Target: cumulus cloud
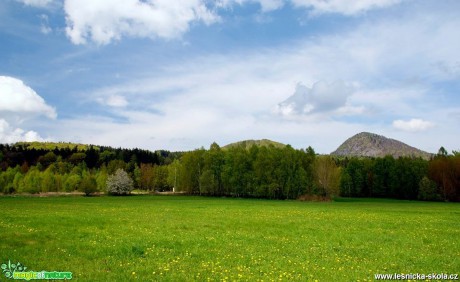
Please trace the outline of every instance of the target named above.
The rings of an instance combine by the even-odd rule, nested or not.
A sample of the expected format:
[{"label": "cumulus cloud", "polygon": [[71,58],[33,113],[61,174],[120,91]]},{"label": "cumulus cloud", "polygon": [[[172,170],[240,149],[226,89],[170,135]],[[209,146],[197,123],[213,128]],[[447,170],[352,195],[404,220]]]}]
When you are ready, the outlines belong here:
[{"label": "cumulus cloud", "polygon": [[11,127],[9,123],[5,120],[4,119],[0,119],[0,143],[14,143],[20,141],[32,142],[33,141],[44,141],[44,140],[37,132],[33,131],[26,131],[20,128],[15,128]]},{"label": "cumulus cloud", "polygon": [[331,83],[329,83],[322,81],[314,83],[311,89],[301,84],[297,85],[295,93],[284,101],[278,104],[276,111],[281,114],[286,116],[293,115],[301,115],[305,114],[327,112],[336,110],[346,105],[347,99],[352,94],[352,89],[342,81],[338,81]]},{"label": "cumulus cloud", "polygon": [[67,24],[66,32],[68,36],[74,44],[85,44],[89,39],[99,44],[107,44],[114,40],[118,40],[125,36],[131,37],[150,38],[158,38],[170,39],[179,37],[188,30],[191,23],[196,22],[202,22],[206,24],[210,24],[218,20],[218,16],[206,6],[205,1],[201,0],[187,0],[181,1],[159,0],[116,0],[112,1],[94,0],[66,0],[64,6]]},{"label": "cumulus cloud", "polygon": [[[220,17],[217,13],[219,9],[228,9],[236,5],[243,5],[247,3],[256,3],[260,4],[262,12],[267,12],[277,10],[289,3],[298,8],[311,10],[312,14],[333,13],[338,13],[346,15],[353,15],[373,9],[382,8],[397,4],[404,0],[358,0],[354,1],[330,0],[224,0],[213,2],[202,0],[185,0],[181,1],[159,0],[114,0],[109,2],[102,0],[65,0],[64,5],[67,25],[66,30],[67,35],[74,44],[84,44],[91,41],[101,45],[108,44],[115,40],[119,40],[124,37],[153,38],[159,38],[170,39],[177,38],[189,30],[191,23],[200,22],[208,25],[219,21]],[[45,6],[54,0],[18,0],[28,5]]]},{"label": "cumulus cloud", "polygon": [[12,77],[0,76],[0,143],[11,143],[19,141],[43,141],[44,139],[35,131],[22,129],[21,123],[26,120],[30,120],[41,115],[53,119],[55,119],[57,115],[55,109],[47,104],[35,91],[18,79]]},{"label": "cumulus cloud", "polygon": [[423,119],[411,119],[407,121],[403,120],[395,120],[393,123],[393,127],[399,130],[413,132],[425,131],[426,130],[433,127],[435,125],[431,122],[422,120]]},{"label": "cumulus cloud", "polygon": [[33,89],[26,85],[20,80],[12,77],[0,76],[0,114],[11,114],[30,115],[34,116],[39,115],[44,115],[50,118],[55,119],[57,115],[54,108],[46,104],[43,98],[38,95]]}]

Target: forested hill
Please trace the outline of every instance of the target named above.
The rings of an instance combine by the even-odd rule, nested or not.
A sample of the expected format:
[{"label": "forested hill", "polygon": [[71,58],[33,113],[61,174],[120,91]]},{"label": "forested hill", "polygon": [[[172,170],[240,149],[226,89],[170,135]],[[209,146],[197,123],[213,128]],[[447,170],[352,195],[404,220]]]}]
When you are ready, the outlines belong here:
[{"label": "forested hill", "polygon": [[395,158],[402,157],[420,157],[424,159],[429,159],[433,155],[426,152],[410,146],[402,142],[379,135],[366,132],[362,132],[348,139],[333,152],[330,154],[333,156],[356,157],[383,157],[389,155]]},{"label": "forested hill", "polygon": [[276,148],[282,148],[286,146],[287,145],[278,142],[266,139],[261,139],[263,140],[246,140],[233,143],[227,145],[223,147],[223,149],[227,149],[231,148],[240,147],[247,149],[251,148],[254,144],[258,147],[267,147],[271,145],[275,147]]},{"label": "forested hill", "polygon": [[22,147],[25,149],[31,150],[33,149],[38,150],[42,150],[51,151],[56,149],[60,150],[61,149],[68,149],[73,150],[76,148],[77,151],[84,151],[89,150],[91,146],[95,149],[99,150],[99,146],[90,145],[86,144],[82,144],[66,142],[40,142],[34,141],[36,142],[18,142],[13,145],[15,147]]},{"label": "forested hill", "polygon": [[135,164],[147,163],[160,165],[169,164],[174,160],[180,158],[182,152],[171,152],[163,150],[159,150],[154,152],[137,148],[131,149],[70,143],[58,142],[60,143],[46,142],[20,142],[13,144],[0,144],[0,170],[5,170],[9,167],[21,166],[22,165],[33,166],[39,164],[46,167],[50,164],[57,162],[63,162],[77,165],[83,162],[89,168],[96,168],[113,163],[119,162]]}]

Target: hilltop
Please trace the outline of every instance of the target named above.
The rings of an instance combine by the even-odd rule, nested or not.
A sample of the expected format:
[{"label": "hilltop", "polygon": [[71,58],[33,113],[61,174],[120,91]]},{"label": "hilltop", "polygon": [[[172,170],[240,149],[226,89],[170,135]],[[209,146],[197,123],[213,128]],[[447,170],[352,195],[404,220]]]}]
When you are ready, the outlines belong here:
[{"label": "hilltop", "polygon": [[348,139],[335,150],[331,155],[336,156],[350,157],[354,156],[359,157],[382,157],[390,155],[396,158],[403,156],[416,157],[420,157],[424,159],[428,159],[433,155],[429,153],[408,145],[400,141],[375,134],[366,132],[361,132]]},{"label": "hilltop", "polygon": [[[38,150],[46,150],[50,151],[56,149],[68,149],[72,150],[76,148],[79,151],[87,151],[93,145],[81,144],[66,142],[41,142],[36,141],[32,142],[18,142],[13,145],[16,147],[22,146],[25,149],[29,149],[29,150],[33,149]],[[94,149],[99,150],[99,146],[93,146]]]},{"label": "hilltop", "polygon": [[[410,146],[400,141],[372,133],[366,132],[361,132],[348,139],[337,148],[331,155],[335,156],[350,157],[354,156],[359,157],[382,157],[390,155],[396,158],[403,156],[418,157],[425,159],[429,159],[432,154]],[[15,147],[21,147],[25,150],[31,150],[31,149],[48,151],[66,149],[75,150],[84,152],[92,148],[98,151],[102,149],[115,150],[115,148],[83,144],[60,142],[18,142],[13,145]],[[287,145],[285,144],[267,139],[259,140],[247,140],[231,143],[222,147],[224,149],[228,149],[238,147],[249,149],[254,145],[260,147],[274,146],[276,148],[283,148]],[[164,154],[164,151],[157,151],[156,153]]]},{"label": "hilltop", "polygon": [[263,140],[246,140],[233,143],[227,145],[222,148],[227,149],[238,147],[242,147],[246,149],[248,149],[254,145],[258,146],[259,147],[267,147],[271,145],[272,145],[277,148],[282,148],[286,146],[287,145],[278,142],[266,139],[261,139]]}]

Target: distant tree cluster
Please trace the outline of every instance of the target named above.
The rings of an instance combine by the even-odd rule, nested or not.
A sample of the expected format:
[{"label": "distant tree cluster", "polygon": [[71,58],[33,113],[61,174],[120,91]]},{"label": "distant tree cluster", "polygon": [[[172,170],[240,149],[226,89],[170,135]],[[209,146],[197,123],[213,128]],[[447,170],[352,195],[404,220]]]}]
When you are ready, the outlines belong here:
[{"label": "distant tree cluster", "polygon": [[154,152],[140,149],[127,149],[88,145],[83,148],[83,145],[75,146],[65,146],[59,143],[52,143],[56,145],[53,149],[45,142],[43,146],[39,146],[35,143],[19,143],[12,145],[4,144],[0,144],[0,169],[4,171],[9,167],[13,167],[26,163],[30,166],[40,165],[46,167],[55,161],[70,163],[76,166],[84,161],[88,168],[100,168],[104,163],[107,167],[111,161],[115,161],[140,165],[142,163],[148,163],[160,165],[168,164],[181,156],[182,152],[171,152],[162,150]]},{"label": "distant tree cluster", "polygon": [[28,193],[51,192],[67,192],[80,191],[88,195],[98,192],[107,192],[107,180],[110,175],[114,175],[116,171],[120,169],[125,171],[133,181],[133,188],[140,188],[140,167],[147,163],[156,167],[165,167],[176,159],[180,157],[181,153],[173,153],[166,151],[158,151],[154,152],[137,149],[126,149],[106,147],[86,146],[81,145],[72,147],[64,143],[57,144],[53,149],[48,143],[20,143],[13,145],[6,145],[0,144],[0,193]]},{"label": "distant tree cluster", "polygon": [[331,198],[336,196],[353,197],[380,197],[404,199],[460,201],[460,154],[454,151],[451,156],[443,149],[429,161],[418,158],[401,157],[396,159],[390,156],[382,158],[337,158],[317,155],[311,147],[304,150],[297,150],[289,146],[237,146],[222,148],[214,142],[208,150],[200,149],[184,153],[172,153],[165,151],[152,152],[136,149],[131,150],[92,146],[68,148],[29,148],[25,145],[0,145],[0,193],[15,193],[66,192],[80,191],[88,195],[98,192],[120,195],[128,194],[134,189],[149,191],[180,191],[190,194],[215,196],[252,197],[276,199],[293,199],[314,197],[323,198]]},{"label": "distant tree cluster", "polygon": [[302,195],[308,194],[331,195],[337,195],[340,174],[338,173],[339,169],[330,157],[317,157],[314,151],[311,147],[305,150],[296,150],[289,146],[282,147],[268,146],[253,146],[247,149],[243,146],[231,147],[224,150],[215,143],[207,150],[201,149],[186,153],[182,156],[181,161],[177,165],[177,189],[192,194],[220,196],[251,197],[278,199],[295,199]]},{"label": "distant tree cluster", "polygon": [[438,154],[428,161],[421,158],[401,157],[396,159],[391,156],[380,158],[333,158],[329,156],[318,156],[310,146],[307,150],[296,150],[289,146],[283,147],[266,146],[262,147],[253,146],[248,149],[241,147],[234,147],[224,150],[214,143],[209,150],[200,149],[184,154],[178,164],[177,188],[191,194],[246,197],[257,197],[281,199],[295,199],[305,195],[314,195],[326,197],[342,196],[347,197],[379,197],[414,200],[427,200],[460,201],[460,154],[454,151],[451,156],[442,148]]},{"label": "distant tree cluster", "polygon": [[414,200],[425,200],[436,201],[440,200],[449,201],[460,201],[460,155],[449,155],[445,152],[435,156],[430,160],[425,160],[418,158],[401,157],[397,159],[390,156],[382,158],[354,158],[341,160],[340,165],[342,169],[340,188],[340,195],[348,197],[381,197]]}]

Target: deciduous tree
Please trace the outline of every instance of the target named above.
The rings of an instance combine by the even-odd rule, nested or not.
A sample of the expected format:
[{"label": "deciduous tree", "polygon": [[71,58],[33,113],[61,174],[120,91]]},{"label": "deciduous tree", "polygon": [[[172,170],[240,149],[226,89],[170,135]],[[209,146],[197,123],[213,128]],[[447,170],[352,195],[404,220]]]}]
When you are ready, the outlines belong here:
[{"label": "deciduous tree", "polygon": [[107,179],[107,192],[112,195],[129,195],[134,188],[133,185],[133,181],[129,176],[127,172],[122,169],[118,169],[113,175],[109,175]]},{"label": "deciduous tree", "polygon": [[322,191],[325,196],[330,197],[339,196],[339,189],[341,170],[335,163],[335,162],[331,157],[327,156],[321,156],[316,158],[314,168],[315,166],[315,173],[318,184]]},{"label": "deciduous tree", "polygon": [[79,185],[79,189],[78,190],[85,193],[85,196],[89,196],[94,193],[97,192],[97,184],[96,180],[93,175],[92,175],[88,173],[88,174],[83,177]]}]

